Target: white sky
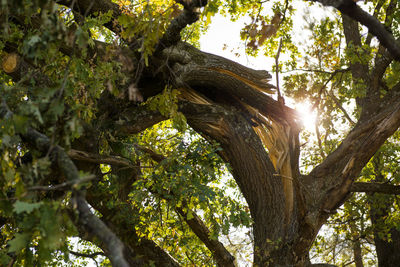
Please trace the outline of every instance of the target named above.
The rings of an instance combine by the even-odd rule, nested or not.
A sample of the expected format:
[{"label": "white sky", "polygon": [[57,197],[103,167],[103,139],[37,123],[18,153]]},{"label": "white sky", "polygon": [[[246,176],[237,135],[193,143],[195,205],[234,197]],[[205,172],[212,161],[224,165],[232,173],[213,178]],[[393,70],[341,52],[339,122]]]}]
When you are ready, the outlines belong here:
[{"label": "white sky", "polygon": [[[212,19],[209,29],[206,33],[201,36],[200,41],[202,51],[218,55],[237,62],[245,66],[255,69],[262,69],[271,71],[272,67],[276,59],[264,57],[261,52],[257,57],[246,56],[244,41],[240,40],[240,31],[246,22],[249,23],[249,17],[241,18],[235,22],[230,21],[229,17],[224,17],[220,15],[216,15]],[[309,3],[304,3],[304,1],[294,1],[293,5],[296,11],[293,17],[294,22],[293,31],[293,39],[298,42],[300,47],[307,39],[307,33],[303,29],[305,22],[303,16],[306,16],[312,19],[320,19],[331,14],[331,8],[322,8],[318,5],[309,6]],[[227,49],[223,50],[224,45],[228,45]],[[234,53],[239,53],[240,57],[235,56]],[[266,2],[264,10],[268,10]],[[284,57],[282,53],[279,58]]]}]

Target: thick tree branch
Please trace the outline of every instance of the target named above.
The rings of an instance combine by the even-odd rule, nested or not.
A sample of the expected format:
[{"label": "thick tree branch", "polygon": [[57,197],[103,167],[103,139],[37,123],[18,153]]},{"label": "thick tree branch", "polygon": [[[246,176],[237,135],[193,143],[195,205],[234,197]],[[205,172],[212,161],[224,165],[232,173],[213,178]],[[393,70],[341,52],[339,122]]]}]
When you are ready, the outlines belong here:
[{"label": "thick tree branch", "polygon": [[[111,207],[106,205],[107,201],[111,201],[111,198],[115,196],[107,191],[102,189],[98,183],[93,183],[87,190],[86,198],[92,207],[102,214],[102,219],[111,230],[124,242],[125,248],[124,253],[131,266],[148,266],[152,261],[157,266],[166,266],[175,267],[180,265],[169,254],[162,249],[153,241],[137,235],[135,229],[136,222],[133,216],[124,216],[127,214],[137,214],[138,212],[127,197],[130,192],[132,183],[137,179],[138,172],[136,168],[128,167],[112,164],[113,173],[118,176],[118,200],[125,204]],[[78,149],[87,151],[91,154],[97,154],[98,148],[96,140],[99,132],[87,129],[84,135],[74,142],[73,147]],[[99,167],[97,162],[79,161],[76,163],[82,171],[87,172],[96,173],[99,180],[104,178]],[[90,236],[90,240],[106,251],[104,244],[98,242]]]},{"label": "thick tree branch", "polygon": [[63,5],[82,15],[82,16],[93,15],[97,13],[102,13],[104,14],[112,10],[112,20],[104,25],[105,27],[118,34],[120,30],[117,23],[116,25],[113,20],[117,19],[122,13],[120,7],[116,4],[109,0],[55,0],[56,3]]},{"label": "thick tree branch", "polygon": [[103,244],[107,247],[107,255],[110,259],[111,263],[115,266],[122,267],[128,267],[130,266],[125,259],[123,252],[125,248],[124,244],[119,239],[102,221],[91,212],[89,207],[85,199],[81,193],[76,192],[71,199],[71,204],[78,210],[79,214],[78,219],[78,223],[85,228],[89,232],[93,232],[94,235],[101,240]]},{"label": "thick tree branch", "polygon": [[[325,159],[321,164],[314,168],[310,174],[306,179],[306,184],[310,185],[309,190],[313,191],[314,197],[321,197],[322,210],[332,210],[336,208],[343,202],[350,191],[353,179],[357,176],[363,167],[384,142],[388,138],[397,130],[400,125],[400,102],[398,97],[391,103],[385,103],[388,105],[381,112],[373,116],[368,120],[358,123],[342,142],[340,146]],[[322,184],[320,179],[325,180]]]},{"label": "thick tree branch", "polygon": [[355,63],[350,61],[350,67],[354,86],[366,86],[364,85],[367,81],[368,77],[368,68],[365,61],[363,63],[363,54],[361,49],[362,45],[361,41],[361,37],[358,26],[358,22],[353,20],[348,15],[342,14],[343,27],[346,43],[347,48],[351,54],[355,54],[358,58]]},{"label": "thick tree branch", "polygon": [[400,195],[400,187],[399,185],[395,185],[379,183],[356,182],[355,182],[351,187],[350,191],[352,192],[379,193],[396,195]]},{"label": "thick tree branch", "polygon": [[161,115],[159,111],[150,109],[145,105],[136,105],[126,99],[119,99],[115,97],[108,91],[104,91],[101,96],[98,102],[98,107],[99,109],[98,116],[101,122],[100,130],[108,131],[112,131],[113,134],[117,136],[125,136],[141,132],[157,123],[167,119],[165,116]]},{"label": "thick tree branch", "polygon": [[311,1],[323,3],[323,5],[335,7],[344,14],[359,22],[368,28],[370,33],[377,37],[383,46],[385,46],[397,61],[400,61],[400,47],[398,43],[390,32],[386,29],[384,25],[382,24],[375,18],[360,8],[354,1],[350,0],[313,0]]},{"label": "thick tree branch", "polygon": [[180,214],[185,221],[196,235],[206,246],[212,253],[219,267],[220,266],[235,266],[234,262],[235,258],[227,251],[223,244],[217,240],[210,237],[210,231],[198,215],[190,211],[192,216],[191,215],[192,219],[188,219],[188,211],[183,211],[186,206],[184,202],[183,207],[177,207],[176,210],[178,214]]},{"label": "thick tree branch", "polygon": [[157,51],[161,51],[162,49],[167,48],[178,43],[181,39],[181,32],[186,26],[191,24],[195,22],[199,19],[199,11],[198,9],[207,5],[207,0],[180,0],[175,2],[182,4],[184,6],[184,10],[174,19],[171,22],[166,31],[160,40],[158,46]]},{"label": "thick tree branch", "polygon": [[375,57],[375,63],[373,68],[371,72],[370,79],[371,82],[369,86],[369,89],[370,95],[372,91],[375,95],[375,97],[374,98],[376,102],[379,102],[380,93],[382,78],[388,66],[389,66],[393,59],[391,55],[383,46],[379,46],[378,51]]},{"label": "thick tree branch", "polygon": [[[385,1],[383,0],[379,0],[374,9],[373,15],[372,16],[376,18],[377,18],[381,8],[383,5]],[[370,45],[370,44],[372,40],[373,35],[369,33],[368,34],[368,35],[365,42],[366,45]]]},{"label": "thick tree branch", "polygon": [[179,263],[166,252],[158,246],[155,242],[144,237],[139,237],[134,229],[136,221],[130,216],[123,216],[123,214],[135,214],[138,212],[130,203],[123,206],[123,211],[120,206],[108,207],[103,203],[111,197],[111,195],[104,192],[98,192],[101,190],[96,190],[97,185],[93,185],[88,191],[87,196],[88,202],[103,215],[102,219],[111,230],[116,233],[127,246],[126,249],[127,254],[130,255],[129,260],[140,260],[141,264],[139,265],[131,263],[131,266],[148,266],[152,261],[156,266],[179,267]]},{"label": "thick tree branch", "polygon": [[[219,142],[223,150],[223,158],[228,160],[232,169],[232,173],[249,206],[251,215],[254,221],[254,226],[255,248],[262,250],[271,245],[264,241],[268,238],[273,240],[286,232],[286,201],[292,201],[289,199],[285,201],[285,195],[283,191],[283,183],[282,179],[279,175],[275,175],[276,171],[260,139],[254,131],[250,123],[234,108],[223,108],[217,105],[204,105],[187,103],[181,105],[181,109],[187,118],[189,124],[197,131]],[[255,253],[254,257],[256,262],[262,259],[266,256]],[[281,248],[278,246],[271,250],[278,250]],[[297,215],[291,214],[292,218]]]},{"label": "thick tree branch", "polygon": [[[381,45],[380,45],[377,53],[375,57],[375,64],[373,69],[371,73],[371,88],[376,92],[375,94],[379,96],[379,91],[381,86],[382,78],[384,74],[387,67],[389,66],[393,59],[393,57],[390,52]],[[385,22],[385,26],[388,27],[392,24],[393,17],[393,13],[396,5],[398,1],[396,0],[391,0],[387,8],[386,13]]]},{"label": "thick tree branch", "polygon": [[[99,218],[92,214],[85,199],[79,191],[75,191],[73,197],[71,198],[71,202],[78,211],[79,215],[78,218],[81,224],[86,226],[88,231],[92,231],[98,239],[99,239],[104,243],[109,253],[107,255],[114,266],[129,267],[123,255],[124,244],[109,229]],[[26,142],[42,153],[49,153],[49,157],[58,167],[66,178],[67,181],[74,181],[79,182],[80,178],[77,168],[65,152],[64,149],[56,145],[52,145],[50,139],[44,135],[31,128],[28,128],[25,134],[20,134],[22,140]],[[0,115],[11,113],[9,112],[4,100],[0,108]]]}]

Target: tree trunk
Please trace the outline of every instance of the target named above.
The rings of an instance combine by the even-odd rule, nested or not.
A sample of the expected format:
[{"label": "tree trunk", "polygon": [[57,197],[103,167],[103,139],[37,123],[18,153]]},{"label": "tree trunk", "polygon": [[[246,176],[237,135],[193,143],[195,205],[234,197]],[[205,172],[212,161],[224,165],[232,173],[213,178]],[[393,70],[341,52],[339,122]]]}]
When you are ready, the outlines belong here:
[{"label": "tree trunk", "polygon": [[[391,228],[387,234],[384,233],[384,225],[385,218],[389,215],[391,206],[392,206],[392,201],[388,201],[385,205],[379,205],[379,207],[373,203],[371,203],[370,211],[370,215],[371,221],[374,231],[374,239],[378,261],[378,267],[385,267],[398,266],[400,262],[400,232],[395,228]],[[375,193],[373,197],[377,195]]]},{"label": "tree trunk", "polygon": [[361,244],[359,239],[358,239],[353,242],[353,246],[354,260],[356,267],[363,267],[362,254]]}]

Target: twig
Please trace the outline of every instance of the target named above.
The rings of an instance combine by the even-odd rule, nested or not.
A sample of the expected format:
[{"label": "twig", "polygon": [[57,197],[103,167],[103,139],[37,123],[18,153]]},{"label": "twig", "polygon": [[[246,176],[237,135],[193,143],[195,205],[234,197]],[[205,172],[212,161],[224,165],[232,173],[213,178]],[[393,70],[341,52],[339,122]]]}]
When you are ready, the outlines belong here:
[{"label": "twig", "polygon": [[81,257],[92,258],[92,259],[98,256],[107,256],[102,252],[95,252],[91,254],[87,254],[73,251],[69,250],[70,251],[67,251],[75,256]]},{"label": "twig", "polygon": [[96,264],[96,266],[100,266],[99,265],[96,259],[97,256],[104,256],[105,258],[105,254],[102,252],[96,252],[91,254],[87,254],[76,252],[69,250],[68,252],[74,255],[75,256],[80,257],[91,258]]},{"label": "twig", "polygon": [[92,180],[96,178],[96,176],[94,175],[90,175],[76,180],[71,181],[67,181],[63,183],[57,185],[45,186],[33,186],[28,188],[29,191],[48,191],[63,190],[67,188],[78,188],[76,187],[80,184],[82,184]]},{"label": "twig", "polygon": [[347,112],[339,102],[339,101],[336,97],[332,91],[326,93],[333,99],[333,100],[337,106],[343,113],[345,117],[350,123],[351,125],[355,125],[355,122],[352,120]]},{"label": "twig", "polygon": [[322,146],[321,137],[319,129],[319,108],[317,108],[317,113],[315,127],[316,134],[317,136],[318,144],[320,152],[321,155],[324,160],[326,158],[326,156],[323,150]]},{"label": "twig", "polygon": [[[373,17],[377,18],[379,12],[385,1],[383,0],[379,0],[377,4],[374,9],[373,15],[372,15]],[[369,46],[372,40],[373,35],[369,33],[368,34],[368,35],[366,39],[365,44]]]},{"label": "twig", "polygon": [[336,74],[341,73],[350,69],[338,69],[340,70],[336,70],[330,73],[331,74],[330,76],[321,87],[318,93],[318,98],[314,105],[313,104],[312,110],[313,110],[317,107],[318,107],[321,100],[321,96],[324,89],[325,90],[329,82],[334,78]]},{"label": "twig", "polygon": [[351,70],[350,68],[346,68],[344,69],[339,69],[332,71],[334,72],[327,71],[316,69],[293,69],[286,71],[282,71],[282,73],[289,73],[297,71],[308,72],[322,73],[329,74],[334,74],[346,72]]},{"label": "twig", "polygon": [[287,0],[285,0],[285,6],[282,19],[280,21],[277,27],[277,29],[279,29],[281,25],[282,25],[286,18],[286,13],[289,5],[289,1]]},{"label": "twig", "polygon": [[106,164],[110,165],[121,166],[125,169],[126,168],[130,169],[137,168],[154,168],[154,166],[149,166],[133,165],[131,161],[125,158],[120,157],[116,156],[105,156],[80,150],[70,149],[67,154],[72,159],[79,161],[102,164]]},{"label": "twig", "polygon": [[[281,37],[280,41],[276,57],[275,58],[276,77],[276,81],[278,97],[278,101],[281,101],[282,97],[280,92],[279,81],[279,56],[281,51],[282,45],[282,39]],[[280,102],[282,103],[284,102]]]}]

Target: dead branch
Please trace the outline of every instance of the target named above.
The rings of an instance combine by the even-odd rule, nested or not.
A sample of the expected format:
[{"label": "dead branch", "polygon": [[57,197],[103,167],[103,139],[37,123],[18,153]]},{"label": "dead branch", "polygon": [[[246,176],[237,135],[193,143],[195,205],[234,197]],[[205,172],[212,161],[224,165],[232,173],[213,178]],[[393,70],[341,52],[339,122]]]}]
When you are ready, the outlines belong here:
[{"label": "dead branch", "polygon": [[281,101],[281,103],[284,103],[282,99],[282,98],[279,85],[279,58],[282,46],[282,39],[281,37],[279,44],[278,50],[275,58],[275,62],[276,80],[276,85],[278,96],[278,101]]}]

